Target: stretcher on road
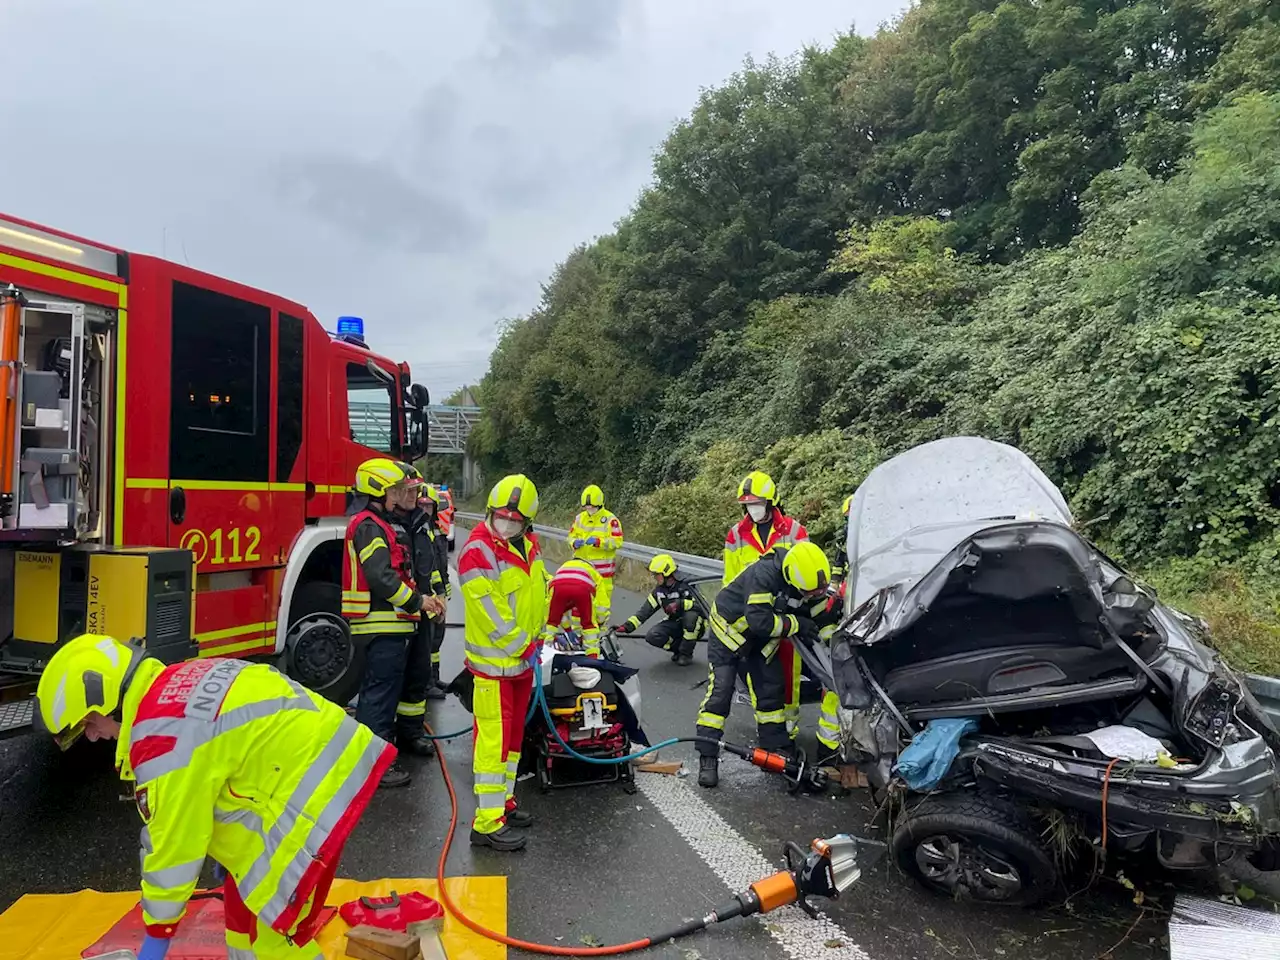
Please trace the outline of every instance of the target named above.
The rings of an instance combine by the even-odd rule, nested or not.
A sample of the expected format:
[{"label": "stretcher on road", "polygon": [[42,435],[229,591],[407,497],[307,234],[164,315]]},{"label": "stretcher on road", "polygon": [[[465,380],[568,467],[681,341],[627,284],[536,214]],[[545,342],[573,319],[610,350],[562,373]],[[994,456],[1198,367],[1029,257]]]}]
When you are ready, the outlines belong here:
[{"label": "stretcher on road", "polygon": [[634,669],[624,667],[614,631],[608,631],[601,637],[601,658],[586,658],[577,631],[564,630],[543,648],[541,664],[543,692],[555,729],[553,733],[542,710],[536,710],[527,727],[523,755],[527,758],[542,790],[618,782],[629,793],[635,790],[630,763],[593,764],[571,756],[560,741],[566,742],[580,755],[600,759],[616,759],[629,755],[636,734],[645,743],[640,727],[641,698],[639,677]]}]

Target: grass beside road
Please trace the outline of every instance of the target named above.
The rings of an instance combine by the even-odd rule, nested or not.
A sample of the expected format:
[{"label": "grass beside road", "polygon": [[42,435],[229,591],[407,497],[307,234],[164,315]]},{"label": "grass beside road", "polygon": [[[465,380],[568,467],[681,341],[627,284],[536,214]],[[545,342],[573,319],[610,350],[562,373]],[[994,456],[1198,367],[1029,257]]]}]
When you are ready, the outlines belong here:
[{"label": "grass beside road", "polygon": [[1211,565],[1201,561],[1187,560],[1167,563],[1144,573],[1145,579],[1157,589],[1161,600],[1177,608],[1204,618],[1210,624],[1210,635],[1214,645],[1232,666],[1253,673],[1280,677],[1280,578],[1273,569],[1249,569],[1249,565]]}]

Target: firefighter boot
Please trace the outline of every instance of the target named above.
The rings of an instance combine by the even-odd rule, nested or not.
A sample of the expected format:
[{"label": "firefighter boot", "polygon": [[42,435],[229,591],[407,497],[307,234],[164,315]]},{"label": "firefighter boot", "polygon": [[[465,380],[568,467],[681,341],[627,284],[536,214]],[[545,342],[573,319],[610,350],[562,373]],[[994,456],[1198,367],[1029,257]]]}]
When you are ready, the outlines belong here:
[{"label": "firefighter boot", "polygon": [[410,782],[411,776],[397,761],[393,761],[382,776],[379,785],[382,788],[389,788],[405,786]]},{"label": "firefighter boot", "polygon": [[690,666],[693,662],[692,657],[697,641],[683,640],[677,644],[675,657],[673,659],[678,666]]},{"label": "firefighter boot", "polygon": [[488,846],[499,852],[511,852],[523,849],[527,841],[526,835],[517,833],[510,825],[504,825],[493,833],[483,834],[472,829],[470,838],[471,846]]},{"label": "firefighter boot", "polygon": [[431,667],[431,675],[427,684],[426,689],[425,696],[427,700],[442,701],[446,699],[447,695],[445,687],[440,680],[440,666],[438,662],[434,662]]},{"label": "firefighter boot", "polygon": [[505,821],[508,827],[523,829],[533,826],[534,818],[531,814],[517,808],[508,811],[505,816]]},{"label": "firefighter boot", "polygon": [[418,736],[407,736],[401,735],[397,740],[397,747],[402,753],[411,754],[416,756],[430,758],[436,756],[436,749],[431,738],[424,735]]},{"label": "firefighter boot", "polygon": [[718,784],[718,758],[713,756],[700,756],[700,762],[698,780],[699,786],[705,788],[715,788]]}]

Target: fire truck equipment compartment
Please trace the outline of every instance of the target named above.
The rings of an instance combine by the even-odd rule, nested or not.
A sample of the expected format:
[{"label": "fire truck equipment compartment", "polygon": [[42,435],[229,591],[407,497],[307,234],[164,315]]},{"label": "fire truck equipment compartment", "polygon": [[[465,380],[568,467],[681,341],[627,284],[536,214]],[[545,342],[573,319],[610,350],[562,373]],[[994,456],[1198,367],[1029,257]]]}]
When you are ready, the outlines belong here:
[{"label": "fire truck equipment compartment", "polygon": [[157,547],[106,547],[98,545],[82,545],[63,551],[18,551],[15,567],[15,642],[52,645],[84,632],[107,634],[125,640],[144,637],[149,654],[170,663],[197,655],[193,634],[194,616],[194,560],[190,550]]}]

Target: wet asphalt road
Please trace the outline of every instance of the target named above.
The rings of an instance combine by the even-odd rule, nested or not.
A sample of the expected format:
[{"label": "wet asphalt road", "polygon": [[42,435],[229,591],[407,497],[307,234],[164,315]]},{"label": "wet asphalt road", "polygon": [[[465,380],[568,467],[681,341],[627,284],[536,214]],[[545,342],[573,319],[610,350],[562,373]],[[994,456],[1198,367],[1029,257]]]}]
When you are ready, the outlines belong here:
[{"label": "wet asphalt road", "polygon": [[[445,752],[463,807],[448,873],[508,876],[509,931],[516,936],[574,946],[596,939],[612,942],[635,939],[723,903],[731,891],[641,790],[631,796],[616,784],[540,793],[533,780],[518,788],[523,807],[537,817],[527,850],[510,856],[470,849],[466,840],[471,808],[469,736],[449,742]],[[1129,891],[1105,881],[1072,898],[1065,888],[1050,909],[1020,912],[947,901],[923,891],[884,861],[839,901],[822,909],[871,960],[1018,958],[1052,960],[1113,956],[1118,960],[1164,957],[1163,924],[1131,904]],[[138,817],[113,774],[111,745],[85,745],[64,757],[42,738],[24,737],[0,743],[0,910],[27,892],[131,889],[137,881]],[[877,836],[868,824],[873,811],[861,796],[789,797],[780,781],[732,758],[724,759],[719,790],[699,790],[691,777],[672,784],[706,801],[766,858],[779,863],[782,842],[846,832]],[[415,777],[409,788],[379,793],[350,841],[340,874],[358,879],[432,875],[449,822],[449,802],[434,761],[409,759]],[[695,665],[682,669],[638,639],[624,638],[626,663],[641,669],[645,726],[652,741],[689,733],[702,691],[693,687],[705,674],[705,646],[700,645]],[[644,955],[683,960],[748,957],[781,960],[788,955],[770,933],[765,920],[735,921]],[[433,705],[429,716],[438,731],[468,727],[470,718],[456,701]],[[753,734],[749,707],[736,703],[726,738],[749,743]],[[444,649],[446,675],[461,669],[461,631],[451,630]],[[615,621],[630,615],[640,598],[621,590],[615,592]],[[662,754],[697,769],[691,746],[681,744]],[[802,742],[811,748],[816,706],[808,705]],[[455,600],[451,620],[461,619],[461,603]]]}]

